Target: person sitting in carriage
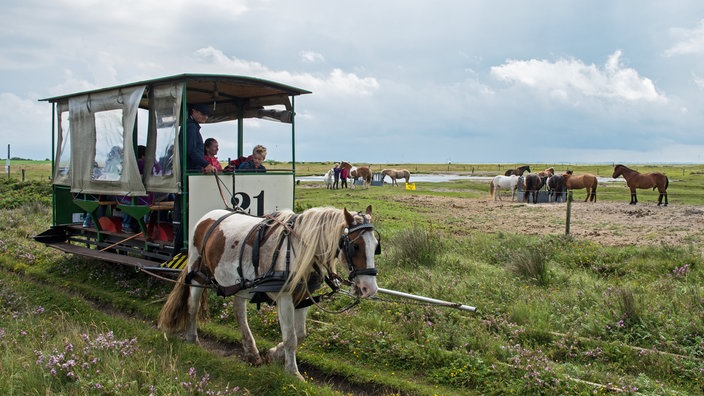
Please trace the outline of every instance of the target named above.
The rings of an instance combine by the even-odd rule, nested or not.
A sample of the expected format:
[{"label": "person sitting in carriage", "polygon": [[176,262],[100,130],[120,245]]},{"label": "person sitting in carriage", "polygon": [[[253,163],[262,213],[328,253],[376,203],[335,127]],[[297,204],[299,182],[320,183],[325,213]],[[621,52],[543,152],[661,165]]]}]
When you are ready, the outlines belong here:
[{"label": "person sitting in carriage", "polygon": [[212,138],[207,138],[204,143],[205,154],[204,156],[205,160],[213,166],[218,173],[223,171],[222,165],[220,163],[217,157],[217,154],[219,150],[219,145],[216,139]]},{"label": "person sitting in carriage", "polygon": [[252,155],[250,156],[248,160],[241,163],[238,168],[239,171],[252,172],[266,172],[266,168],[262,164],[266,157],[267,151],[265,147],[261,145],[258,145],[254,147]]}]

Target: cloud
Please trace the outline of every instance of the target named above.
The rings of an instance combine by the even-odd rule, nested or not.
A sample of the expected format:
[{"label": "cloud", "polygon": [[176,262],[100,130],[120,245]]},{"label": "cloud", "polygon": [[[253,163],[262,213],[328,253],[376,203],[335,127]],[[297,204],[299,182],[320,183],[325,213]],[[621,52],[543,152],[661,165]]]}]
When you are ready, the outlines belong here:
[{"label": "cloud", "polygon": [[630,101],[661,102],[667,102],[666,96],[658,92],[653,82],[648,78],[640,76],[636,70],[625,67],[620,61],[622,53],[619,49],[611,55],[603,66],[599,67],[593,64],[589,65],[577,59],[560,59],[554,62],[534,59],[528,60],[509,60],[503,65],[491,67],[490,74],[500,81],[524,86],[543,94],[548,98],[558,101],[577,103],[581,98],[589,98]]},{"label": "cloud", "polygon": [[324,62],[325,60],[324,56],[322,54],[312,51],[300,51],[299,54],[301,59],[303,63],[313,63]]},{"label": "cloud", "polygon": [[697,54],[704,54],[704,19],[701,19],[698,26],[692,29],[687,29],[677,28],[671,29],[671,35],[676,36],[679,40],[675,45],[665,51],[664,56],[669,57],[680,55]]}]

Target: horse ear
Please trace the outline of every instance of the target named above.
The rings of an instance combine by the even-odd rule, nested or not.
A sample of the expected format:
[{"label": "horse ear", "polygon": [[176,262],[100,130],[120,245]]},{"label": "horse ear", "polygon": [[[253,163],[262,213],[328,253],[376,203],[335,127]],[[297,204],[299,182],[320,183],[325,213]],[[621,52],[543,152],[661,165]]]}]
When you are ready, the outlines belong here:
[{"label": "horse ear", "polygon": [[372,214],[372,207],[370,204],[366,209],[366,214],[371,216]]},{"label": "horse ear", "polygon": [[350,227],[354,225],[354,217],[347,211],[346,206],[343,210],[343,212],[345,219],[347,223]]}]

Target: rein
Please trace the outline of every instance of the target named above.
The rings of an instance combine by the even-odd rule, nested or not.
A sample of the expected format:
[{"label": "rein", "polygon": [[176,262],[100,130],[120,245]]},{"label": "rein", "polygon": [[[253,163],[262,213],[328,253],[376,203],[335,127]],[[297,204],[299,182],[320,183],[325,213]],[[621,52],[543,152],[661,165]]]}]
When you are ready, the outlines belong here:
[{"label": "rein", "polygon": [[[215,171],[213,174],[216,181],[216,185],[217,185],[220,196],[223,202],[226,209],[230,209],[231,210],[235,208],[229,206],[224,196],[222,188],[224,187],[226,191],[231,195],[229,196],[233,196],[232,192],[230,191],[222,180],[218,175]],[[235,177],[233,173],[233,175],[233,187],[234,185],[234,179]]]}]

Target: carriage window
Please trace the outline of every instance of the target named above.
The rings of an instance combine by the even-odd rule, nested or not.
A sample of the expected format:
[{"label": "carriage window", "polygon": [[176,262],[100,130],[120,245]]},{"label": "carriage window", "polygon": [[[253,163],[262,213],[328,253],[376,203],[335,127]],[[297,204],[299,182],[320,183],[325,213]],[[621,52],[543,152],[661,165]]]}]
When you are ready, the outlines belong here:
[{"label": "carriage window", "polygon": [[96,149],[93,172],[91,179],[105,181],[119,181],[122,172],[123,150],[123,138],[124,134],[123,123],[123,111],[120,109],[98,112],[94,114],[95,119],[96,139]]},{"label": "carriage window", "polygon": [[69,174],[71,158],[71,151],[69,127],[70,126],[69,119],[69,111],[62,111],[60,117],[61,137],[61,145],[59,154],[58,175],[62,176],[66,176]]},{"label": "carriage window", "polygon": [[157,133],[156,146],[156,157],[161,173],[158,175],[165,176],[173,175],[173,168],[174,142],[176,137],[177,123],[177,116],[174,112],[173,99],[170,97],[156,98],[156,129]]}]

